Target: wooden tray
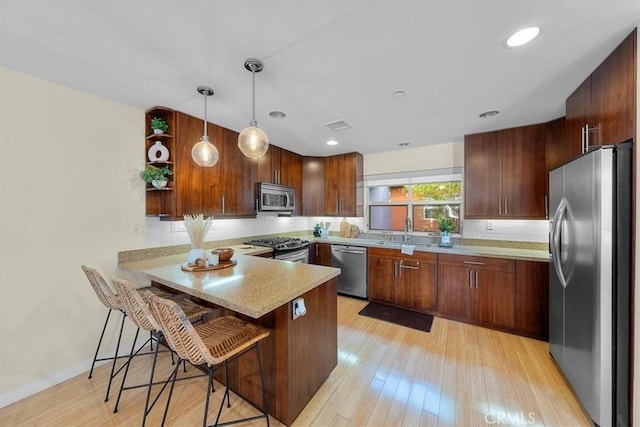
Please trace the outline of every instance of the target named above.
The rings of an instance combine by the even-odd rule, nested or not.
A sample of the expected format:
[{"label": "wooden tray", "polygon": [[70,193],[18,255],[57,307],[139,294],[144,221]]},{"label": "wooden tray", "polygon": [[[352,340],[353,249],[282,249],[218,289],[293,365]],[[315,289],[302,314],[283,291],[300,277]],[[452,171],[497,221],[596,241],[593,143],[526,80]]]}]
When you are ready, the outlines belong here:
[{"label": "wooden tray", "polygon": [[216,265],[212,266],[208,266],[200,267],[196,265],[191,266],[187,264],[182,264],[180,268],[184,271],[193,272],[197,272],[217,270],[230,267],[236,265],[236,260],[231,260],[229,261],[223,261]]}]

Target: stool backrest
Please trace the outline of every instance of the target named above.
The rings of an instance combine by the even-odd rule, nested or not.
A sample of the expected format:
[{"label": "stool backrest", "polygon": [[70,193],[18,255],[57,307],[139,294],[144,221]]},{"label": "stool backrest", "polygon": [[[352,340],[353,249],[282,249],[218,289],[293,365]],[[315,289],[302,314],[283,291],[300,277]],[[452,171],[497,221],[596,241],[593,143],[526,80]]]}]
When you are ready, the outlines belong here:
[{"label": "stool backrest", "polygon": [[161,330],[161,327],[153,314],[149,305],[136,290],[128,280],[118,277],[113,277],[112,280],[116,288],[118,297],[129,317],[138,327],[148,331],[157,330]]},{"label": "stool backrest", "polygon": [[92,268],[82,265],[81,267],[88,279],[100,301],[109,309],[118,310],[122,311],[123,309],[122,305],[117,296],[113,291],[107,282],[98,271]]},{"label": "stool backrest", "polygon": [[149,300],[154,316],[160,324],[164,335],[172,349],[178,354],[180,358],[187,360],[195,365],[201,365],[207,363],[211,365],[215,364],[213,358],[204,343],[179,305],[173,301],[155,296],[150,292],[146,292],[145,296]]}]

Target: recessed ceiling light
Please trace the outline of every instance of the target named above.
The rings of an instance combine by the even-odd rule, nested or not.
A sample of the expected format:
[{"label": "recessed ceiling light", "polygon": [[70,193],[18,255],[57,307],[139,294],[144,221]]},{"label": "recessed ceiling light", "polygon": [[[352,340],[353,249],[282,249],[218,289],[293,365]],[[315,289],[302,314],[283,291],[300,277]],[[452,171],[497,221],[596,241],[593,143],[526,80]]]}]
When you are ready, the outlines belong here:
[{"label": "recessed ceiling light", "polygon": [[405,96],[405,92],[401,90],[400,90],[393,92],[393,97],[397,99],[401,98]]},{"label": "recessed ceiling light", "polygon": [[334,140],[330,140],[326,142],[327,145],[334,146],[338,144],[338,141]]},{"label": "recessed ceiling light", "polygon": [[275,119],[282,119],[286,117],[286,115],[284,112],[278,111],[272,111],[269,113],[270,117],[271,117]]},{"label": "recessed ceiling light", "polygon": [[508,38],[505,44],[508,47],[516,47],[521,46],[531,41],[538,36],[541,32],[541,27],[533,26],[519,30]]},{"label": "recessed ceiling light", "polygon": [[495,110],[490,110],[492,111],[487,111],[480,114],[479,117],[480,118],[486,118],[498,115],[499,113],[499,111]]}]

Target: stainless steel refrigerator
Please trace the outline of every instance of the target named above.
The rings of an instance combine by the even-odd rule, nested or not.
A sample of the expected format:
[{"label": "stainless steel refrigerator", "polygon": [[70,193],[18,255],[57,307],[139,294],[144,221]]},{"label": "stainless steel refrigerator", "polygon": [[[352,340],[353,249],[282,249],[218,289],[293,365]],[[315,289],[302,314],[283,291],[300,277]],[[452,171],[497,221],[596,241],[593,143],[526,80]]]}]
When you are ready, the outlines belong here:
[{"label": "stainless steel refrigerator", "polygon": [[551,257],[549,302],[550,306],[549,345],[551,354],[594,422],[599,426],[629,425],[630,357],[629,353],[631,244],[632,162],[631,141],[623,144],[598,147],[549,173],[549,194],[552,217],[550,223],[550,249]]}]

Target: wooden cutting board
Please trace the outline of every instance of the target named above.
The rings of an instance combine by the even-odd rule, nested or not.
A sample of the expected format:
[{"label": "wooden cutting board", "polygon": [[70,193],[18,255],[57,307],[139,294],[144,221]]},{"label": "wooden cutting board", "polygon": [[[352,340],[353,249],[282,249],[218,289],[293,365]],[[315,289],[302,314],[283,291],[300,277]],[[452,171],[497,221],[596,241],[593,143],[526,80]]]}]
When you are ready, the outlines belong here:
[{"label": "wooden cutting board", "polygon": [[212,266],[202,266],[202,267],[195,265],[182,264],[180,268],[184,271],[193,272],[197,272],[217,270],[230,267],[236,265],[236,260],[231,260],[229,261],[223,261],[216,265]]}]

